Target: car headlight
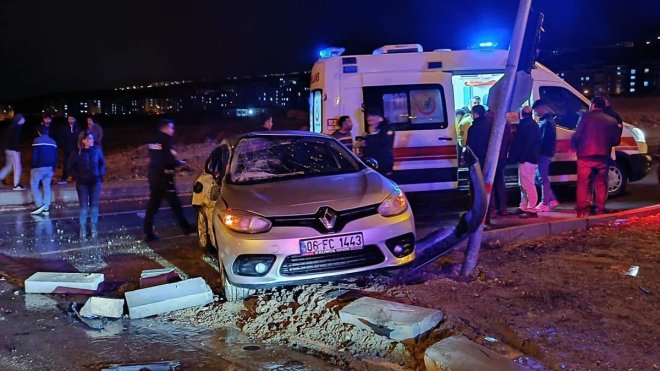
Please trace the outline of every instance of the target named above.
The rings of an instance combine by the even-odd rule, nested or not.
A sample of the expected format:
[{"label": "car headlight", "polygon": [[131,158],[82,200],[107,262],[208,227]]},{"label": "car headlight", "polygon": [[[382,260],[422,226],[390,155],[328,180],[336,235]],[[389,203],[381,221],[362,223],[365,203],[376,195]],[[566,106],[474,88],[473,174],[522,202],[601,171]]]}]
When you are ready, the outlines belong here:
[{"label": "car headlight", "polygon": [[379,214],[386,217],[390,217],[394,216],[399,215],[406,211],[408,206],[408,202],[406,197],[404,193],[397,186],[387,197],[379,206],[377,210]]},{"label": "car headlight", "polygon": [[636,128],[632,128],[631,131],[633,138],[638,142],[645,142],[645,137],[644,133],[641,129],[634,127]]},{"label": "car headlight", "polygon": [[236,232],[253,234],[266,232],[270,230],[273,224],[267,219],[255,214],[245,211],[228,209],[219,212],[220,221],[228,228]]}]

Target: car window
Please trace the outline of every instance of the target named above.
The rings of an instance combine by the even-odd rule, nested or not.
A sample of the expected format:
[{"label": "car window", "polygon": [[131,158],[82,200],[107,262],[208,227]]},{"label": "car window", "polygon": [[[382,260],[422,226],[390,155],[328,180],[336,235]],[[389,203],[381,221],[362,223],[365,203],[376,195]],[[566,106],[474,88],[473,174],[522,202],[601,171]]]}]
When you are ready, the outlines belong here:
[{"label": "car window", "polygon": [[357,172],[364,168],[362,164],[340,143],[330,138],[297,136],[258,136],[241,139],[237,145],[230,166],[230,182],[237,184],[252,183],[285,179]]},{"label": "car window", "polygon": [[550,108],[554,111],[557,116],[556,119],[559,126],[569,129],[575,129],[578,121],[582,113],[588,110],[587,104],[578,97],[563,87],[551,86],[543,86],[539,89],[541,99],[547,103]]}]

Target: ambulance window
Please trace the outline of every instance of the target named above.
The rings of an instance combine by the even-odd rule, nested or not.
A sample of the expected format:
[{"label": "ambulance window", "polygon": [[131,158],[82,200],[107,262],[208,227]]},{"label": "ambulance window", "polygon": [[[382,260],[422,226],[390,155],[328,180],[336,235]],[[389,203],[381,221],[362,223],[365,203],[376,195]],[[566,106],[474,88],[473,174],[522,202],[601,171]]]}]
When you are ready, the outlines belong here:
[{"label": "ambulance window", "polygon": [[557,116],[557,122],[559,126],[569,129],[575,129],[578,121],[582,113],[588,110],[587,104],[581,99],[568,90],[562,87],[552,86],[543,86],[539,88],[540,98],[546,102],[550,108],[554,111]]},{"label": "ambulance window", "polygon": [[375,107],[382,108],[385,118],[393,124],[396,130],[414,130],[443,129],[447,128],[446,105],[444,98],[444,92],[441,85],[434,84],[432,85],[407,85],[368,87],[363,88],[364,108]]}]

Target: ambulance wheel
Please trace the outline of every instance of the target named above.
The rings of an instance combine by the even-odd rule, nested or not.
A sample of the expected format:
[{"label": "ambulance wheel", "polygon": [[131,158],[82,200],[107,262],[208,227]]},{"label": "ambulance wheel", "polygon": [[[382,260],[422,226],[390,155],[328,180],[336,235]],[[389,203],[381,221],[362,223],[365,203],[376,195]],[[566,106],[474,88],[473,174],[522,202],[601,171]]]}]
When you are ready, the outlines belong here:
[{"label": "ambulance wheel", "polygon": [[609,166],[608,177],[608,196],[612,198],[616,197],[624,193],[627,185],[628,179],[625,167],[624,168],[623,164],[617,161],[613,164]]}]

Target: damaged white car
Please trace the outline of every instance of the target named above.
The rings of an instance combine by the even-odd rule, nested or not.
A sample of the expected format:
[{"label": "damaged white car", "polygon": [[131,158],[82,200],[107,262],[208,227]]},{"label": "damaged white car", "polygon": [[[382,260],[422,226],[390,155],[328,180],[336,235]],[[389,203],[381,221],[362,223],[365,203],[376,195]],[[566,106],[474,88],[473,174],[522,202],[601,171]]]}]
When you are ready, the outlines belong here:
[{"label": "damaged white car", "polygon": [[193,204],[198,210],[199,245],[217,249],[226,300],[239,300],[250,294],[254,289],[327,280],[334,277],[407,264],[415,259],[415,235],[413,215],[406,197],[396,184],[368,167],[338,141],[325,135],[293,131],[275,131],[250,133],[225,139],[210,157],[207,172],[199,177],[194,185]]}]

